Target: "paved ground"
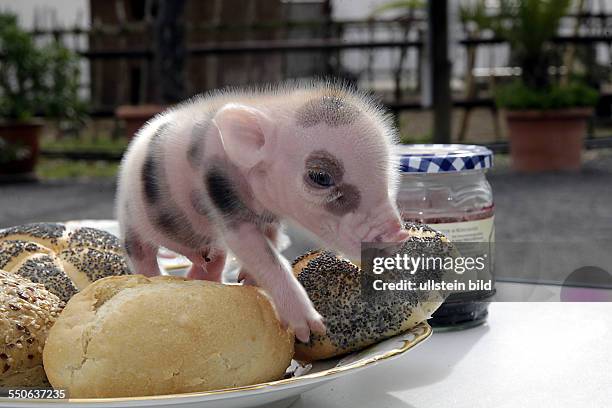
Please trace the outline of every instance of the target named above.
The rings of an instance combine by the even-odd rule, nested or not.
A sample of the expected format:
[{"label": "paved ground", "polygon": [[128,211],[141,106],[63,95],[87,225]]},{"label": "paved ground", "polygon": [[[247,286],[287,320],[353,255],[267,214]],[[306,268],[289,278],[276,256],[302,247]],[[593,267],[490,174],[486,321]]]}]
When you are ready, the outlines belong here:
[{"label": "paved ground", "polygon": [[115,191],[115,185],[114,180],[74,181],[67,180],[65,181],[41,182],[40,183],[32,182],[0,185],[0,228],[8,226],[31,222],[48,221],[63,221],[87,218],[95,219],[112,218],[113,214],[113,203]]},{"label": "paved ground", "polygon": [[[499,160],[499,168],[491,172],[489,179],[493,187],[496,204],[496,235],[498,241],[528,241],[551,240],[561,241],[602,240],[612,240],[612,151],[601,151],[596,154],[586,153],[589,157],[580,173],[561,173],[530,175],[517,174],[510,171],[503,160]],[[113,217],[113,205],[115,185],[113,180],[102,180],[80,181],[67,180],[50,182],[36,182],[0,185],[0,228],[23,223],[38,221],[61,221],[86,218],[100,219]]]},{"label": "paved ground", "polygon": [[491,173],[489,178],[493,188],[496,205],[496,240],[501,241],[555,241],[560,242],[598,240],[612,241],[612,150],[596,151],[587,152],[583,170],[578,173],[556,173],[528,175],[511,172],[504,163],[500,163],[499,168]]},{"label": "paved ground", "polygon": [[[516,242],[553,242],[560,246],[542,249],[542,244],[531,252],[533,245],[524,248],[507,244],[499,261],[512,266],[512,274],[517,272],[522,261],[525,265],[524,270],[527,275],[546,269],[554,276],[541,276],[541,278],[562,281],[573,271],[581,266],[595,264],[609,269],[612,264],[612,206],[612,150],[587,153],[584,169],[578,173],[563,173],[528,175],[514,173],[508,169],[507,159],[500,158],[496,169],[490,173],[489,179],[493,187],[496,206],[496,240],[501,243]],[[113,180],[94,180],[90,181],[69,181],[11,184],[0,185],[0,228],[35,221],[65,221],[75,219],[107,219],[113,217],[113,205],[115,185]],[[605,256],[597,262],[593,260],[598,257]]]}]

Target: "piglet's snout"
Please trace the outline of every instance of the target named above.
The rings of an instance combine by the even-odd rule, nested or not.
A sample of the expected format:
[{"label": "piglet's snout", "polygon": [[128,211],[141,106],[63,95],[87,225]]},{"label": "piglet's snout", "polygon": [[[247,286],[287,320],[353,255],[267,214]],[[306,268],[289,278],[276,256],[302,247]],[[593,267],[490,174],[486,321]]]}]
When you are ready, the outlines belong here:
[{"label": "piglet's snout", "polygon": [[403,229],[402,224],[399,218],[395,217],[385,222],[384,222],[370,234],[364,241],[369,242],[374,242],[397,243],[402,242],[409,238],[409,233]]}]

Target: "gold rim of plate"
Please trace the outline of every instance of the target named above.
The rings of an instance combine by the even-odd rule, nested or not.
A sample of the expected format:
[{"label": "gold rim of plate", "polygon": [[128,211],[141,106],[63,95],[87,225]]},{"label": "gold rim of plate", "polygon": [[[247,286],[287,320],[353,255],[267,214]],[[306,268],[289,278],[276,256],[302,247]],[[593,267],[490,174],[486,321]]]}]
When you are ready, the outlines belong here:
[{"label": "gold rim of plate", "polygon": [[[432,328],[425,321],[399,335],[404,335],[409,332],[415,336],[411,339],[403,339],[403,345],[379,355],[375,355],[338,367],[333,367],[329,369],[297,377],[294,377],[251,385],[216,390],[187,393],[156,395],[137,397],[93,398],[82,398],[68,399],[68,402],[79,403],[109,403],[139,401],[200,397],[212,395],[227,394],[260,389],[285,385],[306,380],[331,376],[339,373],[363,367],[398,356],[409,350],[431,336],[432,332]],[[164,267],[166,271],[171,270],[182,269],[190,266],[190,264],[177,264]],[[65,400],[50,400],[49,403],[65,403]],[[367,352],[369,348],[373,347],[381,343],[376,343],[358,353]],[[14,403],[34,401],[33,400],[13,400]]]},{"label": "gold rim of plate", "polygon": [[[295,377],[251,385],[217,390],[175,394],[156,395],[137,397],[93,398],[82,398],[68,399],[68,402],[79,403],[92,403],[92,404],[155,400],[200,397],[212,395],[227,394],[279,386],[299,382],[306,380],[331,376],[342,372],[360,368],[400,355],[414,347],[429,337],[432,333],[432,328],[425,322],[423,322],[403,334],[409,333],[415,336],[411,339],[402,339],[403,343],[401,347],[390,350],[382,354],[369,357],[339,367],[335,367],[322,371]],[[65,403],[67,400],[54,400],[47,403]],[[14,403],[25,402],[31,402],[34,400],[15,400]],[[367,348],[358,353],[367,352]],[[377,343],[369,347],[375,347]]]}]

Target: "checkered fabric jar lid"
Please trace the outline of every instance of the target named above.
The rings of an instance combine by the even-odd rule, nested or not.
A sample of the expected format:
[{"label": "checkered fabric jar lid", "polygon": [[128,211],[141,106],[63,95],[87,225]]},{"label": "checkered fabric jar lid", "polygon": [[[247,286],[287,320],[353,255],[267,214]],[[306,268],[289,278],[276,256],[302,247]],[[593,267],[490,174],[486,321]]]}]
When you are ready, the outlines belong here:
[{"label": "checkered fabric jar lid", "polygon": [[403,172],[414,173],[431,173],[454,172],[491,168],[493,164],[493,152],[484,146],[457,144],[416,144],[412,145],[399,146],[400,163],[400,169]]}]

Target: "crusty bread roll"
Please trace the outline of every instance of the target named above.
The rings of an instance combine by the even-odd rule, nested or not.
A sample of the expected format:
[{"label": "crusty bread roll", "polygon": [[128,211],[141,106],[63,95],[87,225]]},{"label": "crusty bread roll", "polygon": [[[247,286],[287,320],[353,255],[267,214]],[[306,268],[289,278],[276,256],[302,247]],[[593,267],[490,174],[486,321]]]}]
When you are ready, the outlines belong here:
[{"label": "crusty bread roll", "polygon": [[0,231],[0,268],[28,278],[34,282],[41,283],[50,291],[64,301],[68,301],[72,296],[95,280],[108,276],[130,274],[118,238],[104,231],[85,227],[69,230],[63,224],[49,223],[37,223],[13,227]]},{"label": "crusty bread roll", "polygon": [[58,297],[46,290],[43,285],[34,283],[27,279],[5,271],[0,270],[0,339],[0,387],[49,387],[42,364],[42,353],[49,329],[53,324],[61,311],[63,304]]},{"label": "crusty bread roll", "polygon": [[[415,293],[410,291],[382,292],[375,294],[365,292],[366,275],[359,267],[329,251],[312,251],[296,259],[293,263],[293,272],[306,290],[317,311],[323,316],[327,331],[325,335],[312,334],[309,343],[295,342],[295,359],[309,361],[325,359],[359,350],[377,342],[405,331],[428,319],[444,300],[446,294],[436,291]],[[419,242],[440,243],[444,245],[427,245],[437,251],[453,250],[447,238],[427,226],[412,224],[405,224],[411,236],[407,242],[401,246],[400,253],[410,253],[416,249],[410,245]],[[434,276],[436,271],[430,271],[427,276],[439,280],[441,275]]]},{"label": "crusty bread roll", "polygon": [[168,394],[201,391],[248,385],[281,378],[289,365],[293,354],[293,336],[282,328],[267,297],[256,288],[237,285],[229,285],[167,276],[148,278],[140,275],[105,278],[97,281],[71,299],[51,331],[44,350],[44,364],[49,380],[54,387],[67,389],[72,397],[120,397]]}]

